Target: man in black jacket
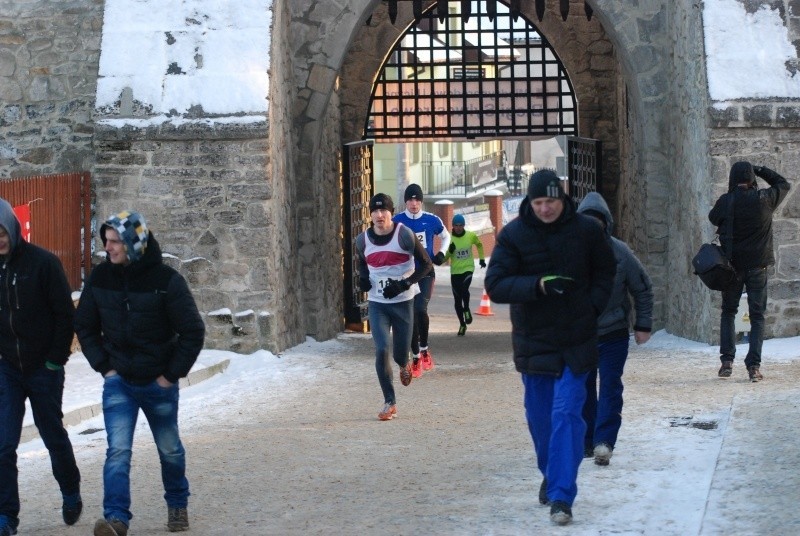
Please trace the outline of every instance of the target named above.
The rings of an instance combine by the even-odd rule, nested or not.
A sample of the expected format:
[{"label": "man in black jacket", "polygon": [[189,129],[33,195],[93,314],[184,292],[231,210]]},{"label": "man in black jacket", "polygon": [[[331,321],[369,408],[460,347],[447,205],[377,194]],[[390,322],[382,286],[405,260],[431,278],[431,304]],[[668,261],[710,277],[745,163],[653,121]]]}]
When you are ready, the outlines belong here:
[{"label": "man in black jacket", "polygon": [[80,476],[69,437],[63,426],[62,400],[65,377],[64,367],[69,357],[73,337],[72,322],[74,311],[70,289],[61,263],[55,255],[23,239],[20,226],[11,206],[6,200],[0,198],[0,536],[16,535],[20,508],[16,451],[20,441],[26,397],[30,402],[35,424],[51,458],[53,472],[63,496],[62,515],[65,523],[73,525],[81,515]]},{"label": "man in black jacket", "polygon": [[[730,378],[736,350],[735,341],[735,318],[742,293],[746,287],[750,321],[749,350],[744,361],[750,380],[755,383],[764,378],[760,370],[767,298],[767,267],[774,264],[772,225],[773,214],[789,191],[789,184],[786,179],[771,169],[753,165],[749,162],[744,161],[733,164],[729,176],[729,191],[718,199],[709,214],[709,221],[718,227],[721,242],[726,251],[731,241],[729,218],[733,220],[731,262],[739,274],[739,280],[735,287],[722,293],[722,304],[720,338],[721,367],[718,372],[719,377]],[[771,187],[758,190],[756,176],[765,180]],[[732,214],[729,215],[728,204],[733,196]]]},{"label": "man in black jacket", "polygon": [[189,525],[187,507],[190,488],[185,473],[185,451],[179,437],[178,423],[179,379],[187,375],[204,345],[204,325],[185,279],[173,269],[163,264],[160,246],[147,228],[144,218],[136,212],[122,212],[108,219],[99,230],[107,253],[107,261],[94,269],[82,293],[75,318],[75,328],[84,354],[93,368],[104,376],[103,407],[108,446],[103,475],[104,485],[104,517],[95,523],[94,536],[126,536],[131,517],[130,476],[131,449],[138,412],[142,410],[151,429],[159,454],[168,512],[167,528],[171,531],[187,530]]},{"label": "man in black jacket", "polygon": [[536,453],[538,467],[544,477],[539,493],[540,503],[551,505],[551,520],[558,524],[568,524],[572,518],[571,507],[577,493],[577,475],[584,451],[583,444],[586,427],[581,411],[586,398],[586,375],[598,365],[597,334],[597,317],[605,309],[611,293],[616,267],[614,255],[601,227],[588,216],[577,213],[575,203],[564,194],[559,179],[552,170],[539,170],[531,176],[527,196],[521,205],[518,217],[503,228],[497,238],[485,279],[486,290],[493,301],[510,304],[514,361],[524,383],[526,417]]}]

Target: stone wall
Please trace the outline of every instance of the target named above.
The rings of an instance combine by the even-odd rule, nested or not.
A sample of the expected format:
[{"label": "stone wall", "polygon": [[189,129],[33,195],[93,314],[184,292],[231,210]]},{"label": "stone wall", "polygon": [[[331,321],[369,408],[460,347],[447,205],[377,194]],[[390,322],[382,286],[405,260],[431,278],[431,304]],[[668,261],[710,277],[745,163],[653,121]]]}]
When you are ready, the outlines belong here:
[{"label": "stone wall", "polygon": [[90,168],[93,158],[92,144],[93,126],[91,118],[94,103],[103,11],[103,0],[74,0],[70,1],[36,0],[22,2],[2,0],[0,4],[0,177],[84,171]]},{"label": "stone wall", "polygon": [[667,118],[670,153],[670,175],[668,224],[665,229],[669,245],[666,263],[668,276],[666,289],[670,297],[670,303],[666,311],[671,333],[697,340],[713,342],[712,331],[719,324],[718,313],[713,306],[714,293],[705,288],[693,273],[691,259],[701,243],[711,238],[707,214],[713,202],[711,189],[712,181],[708,158],[709,146],[705,115],[708,99],[703,46],[702,22],[694,2],[687,0],[674,3],[671,11],[670,24],[671,48],[673,52],[671,80],[676,81],[669,86],[669,114]]},{"label": "stone wall", "polygon": [[267,126],[262,124],[210,128],[197,125],[191,128],[178,127],[120,128],[97,125],[95,142],[96,160],[93,172],[97,216],[99,220],[125,209],[137,210],[143,214],[165,254],[172,255],[183,261],[188,281],[201,311],[205,314],[227,309],[234,318],[246,311],[253,311],[246,328],[231,319],[229,325],[217,330],[209,324],[208,346],[241,351],[256,349],[264,336],[255,325],[258,314],[276,312],[271,308],[276,301],[276,289],[269,276],[277,272],[270,233],[271,224],[277,219],[270,211],[275,192],[268,175]]}]

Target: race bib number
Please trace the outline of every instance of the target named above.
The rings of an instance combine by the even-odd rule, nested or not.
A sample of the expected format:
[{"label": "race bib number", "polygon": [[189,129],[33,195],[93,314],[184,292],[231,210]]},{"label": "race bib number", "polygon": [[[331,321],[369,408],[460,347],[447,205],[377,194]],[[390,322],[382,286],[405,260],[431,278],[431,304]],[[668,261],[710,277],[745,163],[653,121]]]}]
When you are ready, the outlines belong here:
[{"label": "race bib number", "polygon": [[469,250],[456,250],[455,253],[455,257],[459,260],[469,259],[469,254],[470,254]]},{"label": "race bib number", "polygon": [[416,235],[423,248],[427,249],[426,235],[427,234],[423,232],[421,233],[417,233]]}]

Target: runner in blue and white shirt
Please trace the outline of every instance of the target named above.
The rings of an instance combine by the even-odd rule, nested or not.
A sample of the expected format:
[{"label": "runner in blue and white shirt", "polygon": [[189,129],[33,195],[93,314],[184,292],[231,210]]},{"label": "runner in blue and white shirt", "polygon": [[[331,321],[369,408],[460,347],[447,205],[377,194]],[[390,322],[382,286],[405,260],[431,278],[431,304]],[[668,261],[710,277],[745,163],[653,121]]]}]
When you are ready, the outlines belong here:
[{"label": "runner in blue and white shirt", "polygon": [[[440,218],[432,213],[422,210],[423,200],[423,193],[421,187],[417,184],[410,184],[406,189],[404,195],[406,210],[394,216],[393,221],[397,223],[401,223],[413,231],[435,264],[440,266],[443,262],[450,243],[450,235]],[[420,294],[416,295],[414,299],[414,328],[412,338],[412,352],[415,356],[412,365],[412,374],[416,377],[422,376],[422,370],[430,370],[434,366],[432,356],[428,348],[429,318],[427,310],[428,303],[432,295],[435,276],[433,269],[429,275],[419,281]],[[441,241],[439,252],[434,254],[434,236],[439,236]]]}]

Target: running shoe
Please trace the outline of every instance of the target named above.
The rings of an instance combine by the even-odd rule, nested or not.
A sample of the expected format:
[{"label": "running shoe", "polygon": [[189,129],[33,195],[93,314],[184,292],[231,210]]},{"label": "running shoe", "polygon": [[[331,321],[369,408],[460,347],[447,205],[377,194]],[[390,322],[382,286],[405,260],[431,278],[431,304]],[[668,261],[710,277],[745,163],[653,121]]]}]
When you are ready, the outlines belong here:
[{"label": "running shoe", "polygon": [[434,364],[431,353],[427,350],[420,350],[420,359],[422,363],[422,368],[427,371],[434,368]]},{"label": "running shoe", "polygon": [[461,324],[458,331],[457,335],[460,336],[464,336],[467,330],[467,328],[466,324]]},{"label": "running shoe", "polygon": [[385,403],[382,409],[378,415],[379,420],[384,421],[391,420],[395,416],[397,412],[395,404]]},{"label": "running shoe", "polygon": [[421,360],[419,357],[415,357],[412,359],[411,370],[412,377],[417,378],[422,377],[423,371]]}]

